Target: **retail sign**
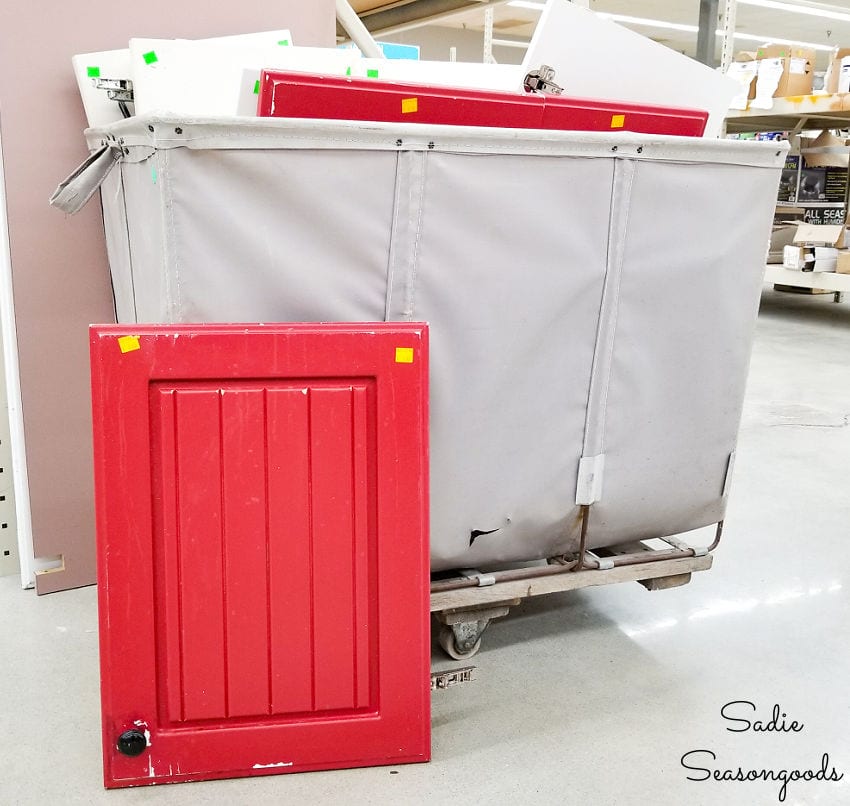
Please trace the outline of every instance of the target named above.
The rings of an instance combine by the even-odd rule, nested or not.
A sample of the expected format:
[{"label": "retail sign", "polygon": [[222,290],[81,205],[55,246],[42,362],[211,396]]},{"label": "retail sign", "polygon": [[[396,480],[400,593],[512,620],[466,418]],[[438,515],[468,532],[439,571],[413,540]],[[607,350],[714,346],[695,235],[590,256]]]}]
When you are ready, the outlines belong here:
[{"label": "retail sign", "polygon": [[826,225],[843,224],[846,216],[845,207],[843,205],[839,206],[807,207],[803,208],[803,221],[808,224],[819,225]]}]

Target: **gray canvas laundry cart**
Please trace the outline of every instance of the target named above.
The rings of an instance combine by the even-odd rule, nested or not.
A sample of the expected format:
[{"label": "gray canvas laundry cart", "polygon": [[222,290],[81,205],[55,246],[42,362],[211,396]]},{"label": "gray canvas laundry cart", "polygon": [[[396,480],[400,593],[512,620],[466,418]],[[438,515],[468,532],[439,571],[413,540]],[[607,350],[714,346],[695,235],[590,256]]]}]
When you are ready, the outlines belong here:
[{"label": "gray canvas laundry cart", "polygon": [[[775,196],[785,153],[785,145],[611,133],[599,134],[385,124],[248,119],[184,120],[140,116],[86,134],[93,154],[89,165],[60,190],[56,203],[73,210],[101,185],[106,237],[120,323],[424,320],[431,324],[431,571],[475,570],[434,583],[432,606],[446,623],[442,641],[454,656],[473,652],[488,621],[524,595],[621,579],[685,581],[690,571],[709,567],[711,557],[674,537],[724,519]],[[494,567],[549,558],[557,564],[488,574]],[[667,537],[661,551],[636,542]]]}]

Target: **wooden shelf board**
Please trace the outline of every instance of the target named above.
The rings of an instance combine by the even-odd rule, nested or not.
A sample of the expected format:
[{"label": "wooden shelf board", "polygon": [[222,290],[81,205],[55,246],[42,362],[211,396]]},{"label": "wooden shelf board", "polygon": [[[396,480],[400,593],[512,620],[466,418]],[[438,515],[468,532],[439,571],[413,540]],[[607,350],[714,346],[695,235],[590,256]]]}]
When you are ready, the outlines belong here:
[{"label": "wooden shelf board", "polygon": [[803,288],[819,288],[839,292],[850,292],[850,274],[840,274],[832,272],[803,272],[786,269],[781,264],[768,264],[766,268],[765,281],[776,284],[792,286]]},{"label": "wooden shelf board", "polygon": [[774,131],[785,131],[793,129],[802,118],[808,118],[805,129],[829,129],[850,127],[850,93],[836,93],[838,94],[796,96],[774,99],[773,108],[769,110],[748,108],[747,110],[731,110],[726,118],[727,134],[740,133]]}]

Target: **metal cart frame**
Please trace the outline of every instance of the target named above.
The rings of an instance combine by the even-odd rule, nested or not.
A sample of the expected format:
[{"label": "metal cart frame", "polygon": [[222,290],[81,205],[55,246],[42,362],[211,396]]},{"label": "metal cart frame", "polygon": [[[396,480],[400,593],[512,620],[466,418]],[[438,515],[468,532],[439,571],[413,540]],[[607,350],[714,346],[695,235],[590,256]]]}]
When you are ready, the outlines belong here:
[{"label": "metal cart frame", "polygon": [[505,616],[525,599],[546,594],[635,580],[651,591],[668,589],[688,584],[693,573],[710,569],[713,562],[712,551],[719,545],[723,527],[722,521],[717,524],[714,541],[707,547],[693,547],[674,537],[657,538],[666,544],[666,548],[651,548],[645,540],[590,551],[586,547],[588,507],[583,507],[581,542],[577,554],[548,558],[548,565],[489,573],[483,573],[473,569],[461,571],[456,577],[431,581],[430,610],[439,626],[438,642],[449,656],[457,660],[469,659],[479,650],[484,632],[492,620]]}]

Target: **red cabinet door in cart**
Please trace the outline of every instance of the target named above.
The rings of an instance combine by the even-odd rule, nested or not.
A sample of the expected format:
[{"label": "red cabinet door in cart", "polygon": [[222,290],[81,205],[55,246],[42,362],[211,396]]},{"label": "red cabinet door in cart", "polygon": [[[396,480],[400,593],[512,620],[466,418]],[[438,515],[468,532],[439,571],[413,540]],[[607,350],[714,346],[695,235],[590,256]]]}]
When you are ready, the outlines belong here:
[{"label": "red cabinet door in cart", "polygon": [[576,98],[556,95],[443,87],[278,71],[262,71],[257,114],[261,117],[305,118],[340,120],[358,120],[446,125],[575,131],[626,131],[642,133],[701,137],[704,132],[708,116],[707,111],[632,103],[613,100]]},{"label": "red cabinet door in cart", "polygon": [[430,756],[427,503],[427,327],[417,324],[285,325],[95,326],[91,331],[97,510],[104,767],[106,787],[420,761]]}]

